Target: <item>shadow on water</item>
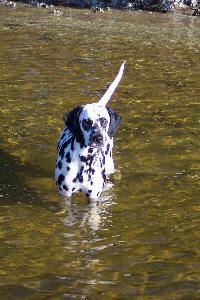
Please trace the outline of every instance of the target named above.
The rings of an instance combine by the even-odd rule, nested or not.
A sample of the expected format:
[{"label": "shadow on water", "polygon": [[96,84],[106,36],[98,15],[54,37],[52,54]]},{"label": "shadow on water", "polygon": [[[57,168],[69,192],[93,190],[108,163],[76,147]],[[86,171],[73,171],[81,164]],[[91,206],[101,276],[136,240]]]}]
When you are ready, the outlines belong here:
[{"label": "shadow on water", "polygon": [[[45,198],[45,185],[49,180],[52,186],[49,189],[53,190],[54,184],[53,178],[54,177],[50,178],[49,170],[37,165],[32,164],[28,162],[21,162],[19,158],[9,153],[2,149],[0,149],[0,202],[2,206],[7,205],[11,207],[19,204],[26,205],[37,206],[49,209],[54,211],[59,209],[59,197],[54,197],[53,203],[50,198],[48,202],[48,194]],[[48,187],[47,189],[49,193]],[[56,186],[55,189],[56,192]],[[54,203],[54,205],[51,204]]]},{"label": "shadow on water", "polygon": [[[33,178],[33,174],[37,175],[37,180],[41,181],[45,178],[48,178],[49,174],[45,169],[41,169],[26,162],[22,164],[18,158],[1,149],[0,152],[0,189],[1,205],[9,205],[11,206],[21,202],[22,205],[29,204],[46,208],[54,213],[61,218],[62,223],[69,227],[78,226],[83,228],[88,226],[93,230],[98,230],[101,225],[101,217],[102,213],[105,213],[106,207],[111,206],[114,196],[115,195],[110,195],[108,191],[105,192],[101,200],[101,205],[96,203],[89,203],[85,196],[80,194],[74,196],[72,200],[68,200],[62,197],[59,197],[56,188],[53,196],[54,200],[44,196],[42,192],[28,186],[26,178],[30,176]],[[42,183],[40,189],[42,189]]]},{"label": "shadow on water", "polygon": [[[9,204],[19,202],[17,201],[30,202],[38,200],[37,194],[30,188],[26,184],[24,180],[26,175],[29,175],[30,169],[33,170],[33,166],[26,164],[22,164],[16,156],[10,154],[4,150],[0,148],[0,164],[1,166],[0,171],[0,175],[1,181],[0,179],[1,195],[1,203],[9,202]],[[40,172],[41,175],[41,169]]]}]

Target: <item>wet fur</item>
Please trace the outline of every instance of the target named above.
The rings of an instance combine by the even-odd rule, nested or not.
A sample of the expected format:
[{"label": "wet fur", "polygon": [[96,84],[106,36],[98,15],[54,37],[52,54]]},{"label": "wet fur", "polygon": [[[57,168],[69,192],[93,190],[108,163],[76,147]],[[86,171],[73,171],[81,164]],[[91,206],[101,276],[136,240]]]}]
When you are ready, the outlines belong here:
[{"label": "wet fur", "polygon": [[[58,153],[55,174],[57,186],[61,195],[69,197],[76,193],[81,192],[91,199],[99,199],[106,181],[106,176],[114,171],[114,163],[112,157],[113,139],[116,132],[120,125],[122,118],[114,111],[112,109],[99,106],[98,103],[94,103],[77,107],[69,113],[64,116],[64,119],[66,126],[60,136],[58,144]],[[84,130],[83,123],[85,119],[90,119],[92,122],[92,126],[88,130]],[[101,123],[102,120],[107,125],[102,128]]]},{"label": "wet fur", "polygon": [[59,138],[55,174],[56,183],[61,195],[69,197],[76,193],[81,192],[91,199],[98,199],[100,196],[104,187],[107,175],[114,172],[114,163],[112,157],[112,150],[114,141],[114,137],[120,125],[122,119],[117,112],[107,107],[106,106],[119,83],[123,75],[125,61],[121,66],[117,75],[107,90],[99,101],[95,103],[79,106],[64,116],[64,119],[66,126]]}]

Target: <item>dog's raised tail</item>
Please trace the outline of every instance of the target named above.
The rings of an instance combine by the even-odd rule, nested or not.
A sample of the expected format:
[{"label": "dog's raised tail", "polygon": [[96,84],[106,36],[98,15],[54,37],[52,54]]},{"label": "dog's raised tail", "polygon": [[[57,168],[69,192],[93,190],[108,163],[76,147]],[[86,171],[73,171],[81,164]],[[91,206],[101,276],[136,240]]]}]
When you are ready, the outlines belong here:
[{"label": "dog's raised tail", "polygon": [[118,73],[116,77],[112,83],[111,83],[109,87],[105,93],[99,101],[98,104],[102,106],[106,106],[106,105],[110,99],[112,95],[117,87],[123,75],[124,68],[125,64],[125,61],[124,61],[120,68]]}]

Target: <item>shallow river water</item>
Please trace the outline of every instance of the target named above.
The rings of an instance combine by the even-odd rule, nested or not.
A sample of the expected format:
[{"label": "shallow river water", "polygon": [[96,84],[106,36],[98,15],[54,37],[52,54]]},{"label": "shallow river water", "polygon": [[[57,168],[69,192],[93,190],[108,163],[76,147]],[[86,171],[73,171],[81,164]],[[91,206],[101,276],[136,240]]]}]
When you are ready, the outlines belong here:
[{"label": "shallow river water", "polygon": [[[138,13],[116,11],[97,14],[84,10],[65,9],[61,17],[54,16],[51,10],[25,7],[13,9],[0,7],[0,156],[0,299],[199,299],[200,295],[200,111],[199,103],[200,95],[199,77],[200,73],[200,19],[176,14]],[[59,197],[54,180],[54,171],[57,141],[64,124],[62,120],[63,114],[81,104],[97,101],[117,74],[120,64],[126,59],[126,69],[122,80],[110,103],[110,107],[118,111],[124,119],[115,139],[114,155],[116,170],[102,196],[100,205],[89,205],[86,199],[80,195],[73,197],[71,205]]]}]

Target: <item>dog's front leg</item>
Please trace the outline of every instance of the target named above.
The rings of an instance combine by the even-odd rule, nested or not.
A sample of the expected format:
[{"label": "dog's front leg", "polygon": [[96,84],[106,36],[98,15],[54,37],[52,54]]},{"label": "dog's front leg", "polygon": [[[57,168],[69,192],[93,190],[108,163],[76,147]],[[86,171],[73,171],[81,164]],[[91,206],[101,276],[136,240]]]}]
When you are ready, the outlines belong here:
[{"label": "dog's front leg", "polygon": [[95,173],[93,179],[93,183],[90,191],[89,191],[90,193],[86,195],[90,199],[91,203],[93,201],[97,201],[100,197],[102,193],[105,183],[106,179],[105,168],[104,169],[98,172],[97,170]]}]

